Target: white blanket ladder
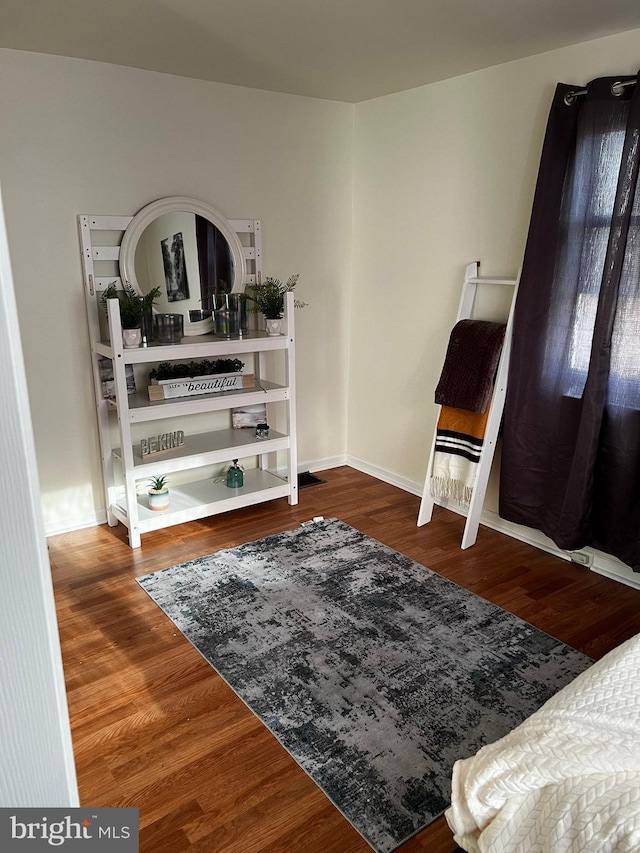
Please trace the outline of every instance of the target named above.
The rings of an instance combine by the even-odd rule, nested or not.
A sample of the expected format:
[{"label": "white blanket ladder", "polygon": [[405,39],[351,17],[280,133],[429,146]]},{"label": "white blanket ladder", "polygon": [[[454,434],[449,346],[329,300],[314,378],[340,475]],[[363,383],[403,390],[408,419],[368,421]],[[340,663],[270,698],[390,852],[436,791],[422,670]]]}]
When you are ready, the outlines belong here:
[{"label": "white blanket ladder", "polygon": [[[482,509],[495,450],[505,402],[515,302],[520,276],[514,279],[504,279],[479,277],[479,262],[472,262],[467,267],[456,322],[472,318],[474,304],[478,287],[486,285],[506,286],[512,288],[511,302],[507,321],[503,346],[496,374],[496,378],[487,421],[484,442],[479,461],[471,500],[467,510],[467,518],[461,544],[462,549],[468,548],[476,542]],[[431,493],[431,476],[436,438],[436,430],[434,430],[422,498],[417,523],[419,527],[431,521],[434,499]]]}]

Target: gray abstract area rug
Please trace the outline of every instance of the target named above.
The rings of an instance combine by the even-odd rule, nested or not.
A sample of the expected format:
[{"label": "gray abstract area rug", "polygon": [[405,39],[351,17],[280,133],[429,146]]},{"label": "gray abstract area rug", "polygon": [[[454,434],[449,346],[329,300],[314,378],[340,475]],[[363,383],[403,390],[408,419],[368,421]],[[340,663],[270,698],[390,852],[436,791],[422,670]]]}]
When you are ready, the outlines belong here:
[{"label": "gray abstract area rug", "polygon": [[442,814],[449,804],[451,772],[454,762],[509,732],[593,661],[519,619],[339,521],[324,520],[141,577],[138,582],[377,852],[388,853]]}]

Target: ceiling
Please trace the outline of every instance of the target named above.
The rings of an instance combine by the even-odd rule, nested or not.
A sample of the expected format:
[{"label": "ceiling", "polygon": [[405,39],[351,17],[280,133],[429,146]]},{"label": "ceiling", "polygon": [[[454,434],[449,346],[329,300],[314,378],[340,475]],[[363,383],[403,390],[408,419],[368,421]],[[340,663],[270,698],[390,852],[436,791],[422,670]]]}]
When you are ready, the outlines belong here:
[{"label": "ceiling", "polygon": [[640,0],[393,0],[0,0],[0,47],[89,59],[195,78],[269,90],[349,102],[356,102],[400,91],[549,50],[640,27]]}]

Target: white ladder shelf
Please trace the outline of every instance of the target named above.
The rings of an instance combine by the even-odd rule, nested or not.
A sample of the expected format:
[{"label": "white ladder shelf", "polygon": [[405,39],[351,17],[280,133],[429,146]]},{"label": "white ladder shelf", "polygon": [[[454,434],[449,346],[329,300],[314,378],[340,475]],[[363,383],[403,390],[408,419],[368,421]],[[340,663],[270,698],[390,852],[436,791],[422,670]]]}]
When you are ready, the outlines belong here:
[{"label": "white ladder shelf", "polygon": [[[460,548],[465,549],[475,544],[483,505],[505,402],[514,310],[520,275],[514,279],[499,279],[479,276],[479,262],[472,262],[467,267],[456,322],[471,318],[478,285],[497,285],[509,287],[513,289],[502,350],[496,374],[496,379],[487,421],[483,446],[480,456],[474,485]],[[431,476],[436,439],[436,430],[434,431],[417,525],[422,526],[431,520],[434,503],[434,499],[431,493]]]}]

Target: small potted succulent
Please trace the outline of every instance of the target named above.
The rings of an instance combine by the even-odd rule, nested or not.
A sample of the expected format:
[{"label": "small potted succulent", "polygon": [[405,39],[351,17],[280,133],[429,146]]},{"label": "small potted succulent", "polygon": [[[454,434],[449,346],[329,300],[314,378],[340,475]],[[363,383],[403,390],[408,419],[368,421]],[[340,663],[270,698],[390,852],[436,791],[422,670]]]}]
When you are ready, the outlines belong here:
[{"label": "small potted succulent", "polygon": [[133,348],[140,345],[142,336],[141,330],[146,316],[152,309],[156,299],[161,295],[160,287],[152,288],[146,295],[140,295],[137,291],[129,282],[125,282],[123,290],[119,290],[113,281],[106,287],[101,296],[102,303],[106,308],[108,299],[119,298],[120,317],[123,333],[123,340],[125,348]]},{"label": "small potted succulent", "polygon": [[154,476],[149,479],[150,486],[148,490],[148,498],[149,508],[154,511],[161,511],[166,510],[169,506],[169,492],[166,474],[159,476]]},{"label": "small potted succulent", "polygon": [[[268,277],[264,280],[247,288],[246,296],[253,304],[252,312],[260,312],[265,316],[267,333],[272,336],[280,333],[281,321],[283,314],[285,293],[294,291],[300,274],[296,274],[289,277],[285,285],[278,278]],[[308,304],[298,300],[294,300],[295,308],[304,308]]]}]

